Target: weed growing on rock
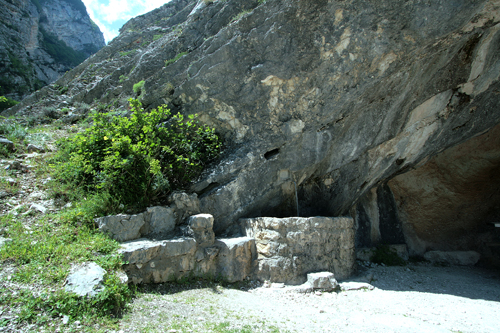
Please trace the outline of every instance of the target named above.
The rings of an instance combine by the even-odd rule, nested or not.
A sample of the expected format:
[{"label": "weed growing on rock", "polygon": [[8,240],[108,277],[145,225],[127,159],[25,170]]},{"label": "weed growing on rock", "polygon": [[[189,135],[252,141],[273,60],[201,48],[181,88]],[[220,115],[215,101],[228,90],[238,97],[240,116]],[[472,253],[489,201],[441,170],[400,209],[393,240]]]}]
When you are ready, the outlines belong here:
[{"label": "weed growing on rock", "polygon": [[60,149],[56,159],[54,176],[66,183],[76,187],[81,187],[88,193],[109,193],[111,200],[133,210],[141,210],[152,204],[161,203],[171,191],[182,188],[197,177],[206,165],[220,154],[221,141],[212,128],[198,124],[193,115],[187,120],[180,114],[172,116],[166,106],[161,106],[148,113],[144,111],[140,102],[134,99],[129,99],[132,114],[129,118],[116,116],[106,113],[97,113],[92,116],[93,123],[89,128],[73,137],[59,142]]},{"label": "weed growing on rock", "polygon": [[185,55],[189,54],[187,53],[189,52],[183,52],[178,54],[172,59],[166,60],[165,63],[165,67],[171,64],[176,62],[178,60]]},{"label": "weed growing on rock", "polygon": [[142,94],[141,93],[144,87],[145,81],[143,80],[133,85],[133,90],[136,95]]}]

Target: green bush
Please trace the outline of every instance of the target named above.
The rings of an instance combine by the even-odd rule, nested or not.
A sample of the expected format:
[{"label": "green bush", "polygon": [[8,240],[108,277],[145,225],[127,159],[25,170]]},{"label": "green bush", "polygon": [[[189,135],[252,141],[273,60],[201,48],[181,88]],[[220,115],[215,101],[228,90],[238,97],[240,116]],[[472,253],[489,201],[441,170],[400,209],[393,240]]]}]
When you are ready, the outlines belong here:
[{"label": "green bush", "polygon": [[192,115],[187,122],[181,114],[171,116],[170,111],[163,105],[146,114],[140,102],[134,99],[129,99],[132,114],[129,118],[114,116],[109,113],[98,113],[92,116],[93,124],[83,132],[59,142],[59,151],[54,175],[62,181],[83,187],[85,191],[93,193],[104,191],[113,195],[115,202],[119,202],[127,208],[134,210],[142,210],[149,205],[161,203],[172,190],[181,189],[198,176],[205,166],[219,155],[221,147],[220,139],[210,127],[199,125]]}]

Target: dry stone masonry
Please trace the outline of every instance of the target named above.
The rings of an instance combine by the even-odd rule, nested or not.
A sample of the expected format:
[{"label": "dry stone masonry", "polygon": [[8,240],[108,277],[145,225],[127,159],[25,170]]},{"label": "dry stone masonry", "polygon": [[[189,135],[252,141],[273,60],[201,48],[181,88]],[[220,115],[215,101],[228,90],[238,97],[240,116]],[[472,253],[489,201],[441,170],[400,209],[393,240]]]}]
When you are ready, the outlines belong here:
[{"label": "dry stone masonry", "polygon": [[[158,283],[180,279],[184,277],[218,277],[230,282],[242,281],[246,278],[255,278],[272,282],[291,284],[300,284],[305,282],[307,273],[322,271],[334,272],[336,278],[345,279],[353,273],[355,264],[353,219],[345,217],[333,218],[322,217],[300,218],[266,218],[242,219],[240,222],[247,236],[241,237],[216,239],[213,231],[214,217],[209,214],[200,214],[189,217],[186,226],[180,226],[185,235],[163,240],[139,238],[143,229],[147,228],[144,217],[154,211],[158,213],[155,220],[156,226],[161,226],[163,220],[168,226],[171,218],[169,210],[161,207],[155,207],[142,214],[109,216],[96,219],[102,231],[110,233],[110,236],[118,240],[128,240],[123,242],[120,251],[126,263],[123,268],[132,283]],[[312,286],[323,289],[333,289],[337,285],[332,283],[332,287]],[[330,273],[326,279],[334,278],[334,274]]]},{"label": "dry stone masonry", "polygon": [[352,218],[346,217],[331,218],[327,217],[317,217],[303,218],[299,217],[281,218],[274,218],[262,217],[250,219],[241,219],[240,222],[247,235],[255,239],[258,256],[258,266],[255,271],[255,276],[261,280],[291,284],[299,284],[304,282],[306,274],[310,272],[325,271],[335,272],[335,278],[344,279],[348,277],[354,272],[355,262],[354,236],[355,232]]}]

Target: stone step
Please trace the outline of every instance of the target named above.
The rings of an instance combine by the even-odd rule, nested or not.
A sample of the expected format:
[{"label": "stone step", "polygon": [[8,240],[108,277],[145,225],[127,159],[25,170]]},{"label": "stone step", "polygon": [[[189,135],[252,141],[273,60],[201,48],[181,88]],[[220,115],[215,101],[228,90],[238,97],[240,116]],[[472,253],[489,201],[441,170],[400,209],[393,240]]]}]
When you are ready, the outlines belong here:
[{"label": "stone step", "polygon": [[215,240],[210,246],[199,246],[199,242],[193,238],[185,238],[157,241],[146,239],[139,239],[123,243],[119,251],[126,263],[123,268],[131,282],[135,284],[142,283],[159,283],[177,280],[184,277],[200,277],[204,278],[217,277],[230,282],[242,281],[252,273],[252,265],[256,256],[255,242],[253,238],[245,237],[240,238],[224,239]]}]

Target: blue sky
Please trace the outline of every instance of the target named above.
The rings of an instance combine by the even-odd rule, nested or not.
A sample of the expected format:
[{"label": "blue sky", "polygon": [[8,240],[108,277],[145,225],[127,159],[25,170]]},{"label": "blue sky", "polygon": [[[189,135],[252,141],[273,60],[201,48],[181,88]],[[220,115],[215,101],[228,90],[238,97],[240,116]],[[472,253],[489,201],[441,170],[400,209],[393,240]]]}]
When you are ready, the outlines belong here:
[{"label": "blue sky", "polygon": [[109,42],[118,35],[118,30],[131,18],[143,14],[161,6],[171,0],[82,0],[86,6],[89,14],[92,19],[100,28],[104,35],[106,42]]}]

